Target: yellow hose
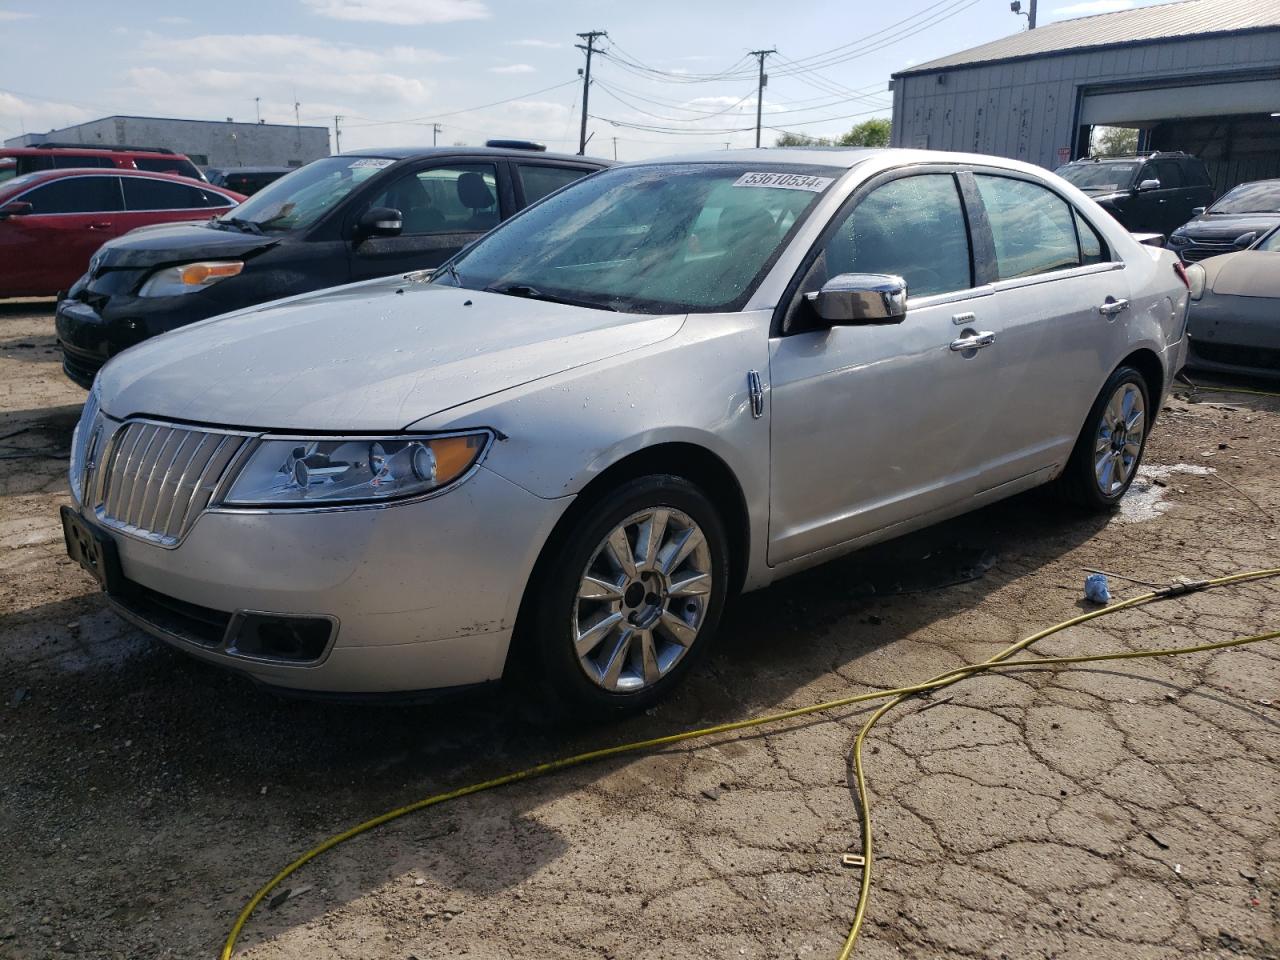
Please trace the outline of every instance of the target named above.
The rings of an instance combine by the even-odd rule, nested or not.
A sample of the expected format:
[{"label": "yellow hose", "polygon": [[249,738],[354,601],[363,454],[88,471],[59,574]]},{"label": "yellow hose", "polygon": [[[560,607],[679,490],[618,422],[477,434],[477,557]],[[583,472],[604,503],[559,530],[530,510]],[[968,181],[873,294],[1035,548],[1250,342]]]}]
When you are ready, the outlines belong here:
[{"label": "yellow hose", "polygon": [[1180,374],[1180,378],[1186,384],[1192,388],[1193,396],[1197,393],[1237,393],[1263,397],[1280,398],[1280,393],[1240,387],[1204,385],[1197,384],[1191,381],[1184,374]]},{"label": "yellow hose", "polygon": [[1187,647],[1115,652],[1080,656],[1011,660],[1007,659],[1052,634],[1099,617],[1188,592],[1278,576],[1280,568],[1267,568],[1157,590],[1073,617],[1022,639],[982,662],[959,667],[917,684],[889,690],[867,692],[753,718],[609,747],[562,758],[425,798],[387,812],[356,825],[320,843],[283,868],[253,895],[236,919],[220,952],[220,960],[231,960],[237,940],[253,913],[276,887],[310,861],[347,840],[406,815],[459,798],[602,759],[654,749],[704,737],[768,725],[803,716],[880,699],[889,699],[866,720],[855,739],[853,750],[864,862],[855,916],[838,960],[849,960],[858,938],[869,898],[873,853],[871,814],[862,758],[862,746],[869,732],[886,713],[914,695],[944,688],[976,673],[1005,669],[1027,669],[1095,662],[1180,655],[1224,649],[1280,638],[1280,631]]}]

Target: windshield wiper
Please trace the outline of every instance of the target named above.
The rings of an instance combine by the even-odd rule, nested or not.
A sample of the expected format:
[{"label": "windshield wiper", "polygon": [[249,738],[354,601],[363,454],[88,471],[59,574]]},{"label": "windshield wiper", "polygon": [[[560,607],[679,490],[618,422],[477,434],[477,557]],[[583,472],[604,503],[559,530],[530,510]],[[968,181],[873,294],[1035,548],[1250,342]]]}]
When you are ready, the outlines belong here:
[{"label": "windshield wiper", "polygon": [[619,312],[618,308],[608,304],[597,301],[571,298],[542,292],[534,286],[516,282],[504,284],[494,285],[484,288],[488,292],[548,302]]},{"label": "windshield wiper", "polygon": [[219,223],[226,223],[244,232],[259,235],[263,235],[263,231],[257,223],[238,217],[223,217],[218,220]]}]

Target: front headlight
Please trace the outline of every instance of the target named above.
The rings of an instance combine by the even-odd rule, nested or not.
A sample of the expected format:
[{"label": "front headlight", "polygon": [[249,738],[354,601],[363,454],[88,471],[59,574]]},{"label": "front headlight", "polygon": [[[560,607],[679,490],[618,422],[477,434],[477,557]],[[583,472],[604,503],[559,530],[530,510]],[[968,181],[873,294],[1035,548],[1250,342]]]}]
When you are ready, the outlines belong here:
[{"label": "front headlight", "polygon": [[266,437],[256,444],[221,503],[227,506],[250,507],[332,506],[364,504],[415,497],[445,488],[465,477],[486,452],[493,435],[487,430],[447,436],[330,438]]},{"label": "front headlight", "polygon": [[1207,276],[1204,267],[1198,263],[1192,263],[1185,266],[1185,270],[1190,298],[1194,301],[1199,301],[1205,292]]},{"label": "front headlight", "polygon": [[1191,241],[1186,235],[1175,232],[1169,236],[1168,242],[1169,246],[1182,246],[1187,244]]},{"label": "front headlight", "polygon": [[163,297],[176,296],[199,291],[221,280],[241,274],[244,264],[239,261],[207,261],[174,266],[157,271],[145,281],[138,293],[140,297]]}]

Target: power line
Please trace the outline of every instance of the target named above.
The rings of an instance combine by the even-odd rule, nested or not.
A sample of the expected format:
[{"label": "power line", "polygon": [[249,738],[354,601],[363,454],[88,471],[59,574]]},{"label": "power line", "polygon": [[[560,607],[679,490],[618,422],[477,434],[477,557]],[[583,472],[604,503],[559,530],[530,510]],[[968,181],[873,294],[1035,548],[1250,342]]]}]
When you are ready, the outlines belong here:
[{"label": "power line", "polygon": [[430,122],[448,117],[474,112],[513,102],[572,85],[577,83],[577,79],[572,79],[554,85],[501,100],[453,111],[399,120],[373,120],[369,118],[360,118],[370,121],[364,124],[349,125],[351,128],[373,126],[407,124],[417,124],[428,125]]}]

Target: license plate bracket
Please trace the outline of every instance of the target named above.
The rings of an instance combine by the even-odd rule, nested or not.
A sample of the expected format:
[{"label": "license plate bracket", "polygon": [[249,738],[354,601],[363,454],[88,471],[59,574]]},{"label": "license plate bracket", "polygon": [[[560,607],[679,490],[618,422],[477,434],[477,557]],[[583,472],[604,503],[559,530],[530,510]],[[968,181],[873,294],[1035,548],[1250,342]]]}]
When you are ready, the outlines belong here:
[{"label": "license plate bracket", "polygon": [[117,550],[113,540],[90,523],[70,507],[62,506],[60,512],[68,556],[75,561],[95,579],[103,590],[109,594],[118,593],[122,578]]}]

